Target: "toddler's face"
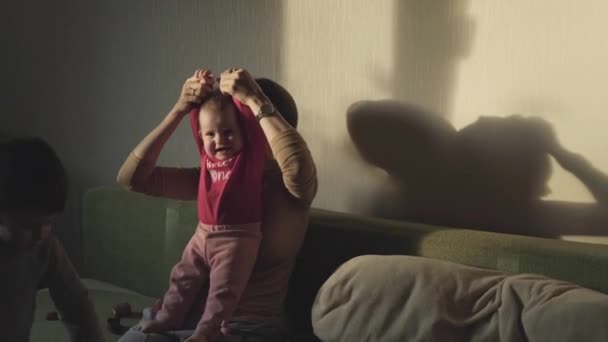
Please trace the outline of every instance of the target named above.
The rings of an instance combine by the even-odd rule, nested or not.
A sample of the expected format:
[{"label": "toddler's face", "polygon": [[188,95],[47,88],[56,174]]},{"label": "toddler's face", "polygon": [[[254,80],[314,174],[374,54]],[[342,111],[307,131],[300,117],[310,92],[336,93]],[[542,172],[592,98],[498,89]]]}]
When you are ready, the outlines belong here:
[{"label": "toddler's face", "polygon": [[218,160],[225,160],[235,155],[240,152],[243,146],[243,142],[242,133],[236,115],[236,109],[230,105],[223,112],[214,107],[203,108],[200,112],[199,118],[200,128],[200,132],[206,154]]}]

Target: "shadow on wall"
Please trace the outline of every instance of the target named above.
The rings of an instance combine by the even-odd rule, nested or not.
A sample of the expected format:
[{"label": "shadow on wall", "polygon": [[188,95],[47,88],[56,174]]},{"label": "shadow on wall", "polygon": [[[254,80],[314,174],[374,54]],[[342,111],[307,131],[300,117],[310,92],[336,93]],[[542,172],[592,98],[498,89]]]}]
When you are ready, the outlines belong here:
[{"label": "shadow on wall", "polygon": [[469,55],[473,41],[474,31],[474,23],[467,15],[467,11],[470,0],[405,0],[396,2],[395,62],[393,69],[394,75],[389,83],[395,98],[424,107],[443,115],[449,113],[451,109],[454,83],[457,76],[458,63]]},{"label": "shadow on wall", "polygon": [[[366,161],[386,171],[389,176],[387,187],[372,195],[372,206],[365,209],[367,214],[381,217],[457,227],[547,237],[573,234],[594,235],[606,235],[605,227],[608,222],[608,215],[602,212],[608,204],[608,176],[597,170],[580,155],[570,152],[560,144],[551,125],[542,119],[515,115],[507,117],[483,117],[457,132],[446,119],[416,107],[392,101],[364,101],[352,105],[347,113],[348,131],[357,149]],[[597,204],[584,204],[541,200],[550,192],[547,183],[551,175],[550,155],[557,160],[559,165],[573,174],[587,187],[597,200]]]}]

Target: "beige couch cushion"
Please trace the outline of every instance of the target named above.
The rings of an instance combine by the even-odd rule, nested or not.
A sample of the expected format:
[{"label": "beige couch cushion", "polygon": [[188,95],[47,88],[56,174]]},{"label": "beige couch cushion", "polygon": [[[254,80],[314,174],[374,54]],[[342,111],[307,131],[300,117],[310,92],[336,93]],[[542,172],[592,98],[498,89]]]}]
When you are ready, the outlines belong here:
[{"label": "beige couch cushion", "polygon": [[531,274],[511,275],[437,260],[407,256],[362,256],[350,260],[340,267],[326,282],[319,291],[312,310],[312,320],[315,334],[324,341],[575,341],[608,341],[608,296],[565,282]]}]

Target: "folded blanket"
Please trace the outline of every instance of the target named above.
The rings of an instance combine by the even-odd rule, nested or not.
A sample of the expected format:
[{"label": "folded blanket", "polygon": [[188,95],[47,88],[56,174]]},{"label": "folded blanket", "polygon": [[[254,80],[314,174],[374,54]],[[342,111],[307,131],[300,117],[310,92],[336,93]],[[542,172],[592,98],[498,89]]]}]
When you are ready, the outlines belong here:
[{"label": "folded blanket", "polygon": [[481,269],[443,261],[409,256],[376,256],[370,255],[355,258],[342,265],[326,282],[319,291],[312,310],[312,321],[315,334],[323,341],[546,341],[608,341],[608,295],[542,276],[529,274],[509,275],[490,270]]}]

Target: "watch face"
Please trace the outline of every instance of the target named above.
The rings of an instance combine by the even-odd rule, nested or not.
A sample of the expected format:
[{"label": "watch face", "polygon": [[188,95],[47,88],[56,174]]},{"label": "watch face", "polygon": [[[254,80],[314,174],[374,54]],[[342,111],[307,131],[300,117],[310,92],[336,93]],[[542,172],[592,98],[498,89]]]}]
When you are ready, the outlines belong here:
[{"label": "watch face", "polygon": [[264,115],[263,116],[274,114],[275,110],[274,106],[270,103],[264,103],[260,108],[260,115]]}]

